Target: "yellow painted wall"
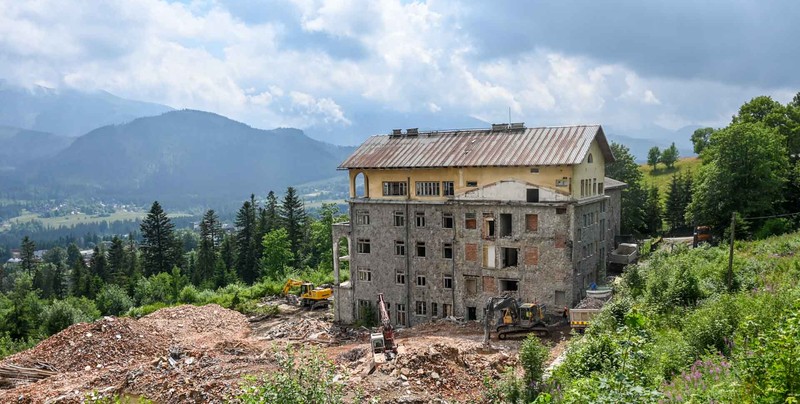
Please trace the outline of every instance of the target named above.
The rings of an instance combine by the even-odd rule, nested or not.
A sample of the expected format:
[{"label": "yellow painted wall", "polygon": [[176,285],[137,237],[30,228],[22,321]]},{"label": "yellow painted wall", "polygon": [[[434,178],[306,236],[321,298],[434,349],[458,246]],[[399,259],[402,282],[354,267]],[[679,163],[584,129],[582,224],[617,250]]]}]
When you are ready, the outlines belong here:
[{"label": "yellow painted wall", "polygon": [[[603,181],[605,162],[601,151],[595,140],[589,148],[593,158],[593,163],[589,164],[586,156],[581,164],[574,166],[539,166],[539,173],[531,173],[531,167],[480,167],[417,169],[388,169],[384,170],[372,169],[349,169],[350,183],[350,197],[355,199],[355,179],[358,174],[365,174],[368,191],[367,196],[374,199],[439,201],[448,199],[444,197],[417,197],[415,181],[454,181],[456,195],[503,180],[517,180],[533,184],[543,188],[547,188],[564,195],[569,195],[580,200],[580,179],[597,179],[598,183]],[[404,182],[409,180],[408,196],[383,196],[383,182]],[[566,187],[556,187],[556,180],[562,180],[566,176],[570,185]],[[477,181],[477,187],[466,187],[467,181]]]},{"label": "yellow painted wall", "polygon": [[[589,151],[582,161],[579,165],[574,166],[573,173],[572,196],[577,199],[581,199],[581,180],[589,180],[592,184],[588,192],[582,197],[591,197],[600,193],[593,193],[594,187],[594,182],[600,183],[604,181],[605,165],[605,160],[597,141],[593,141],[590,146]],[[591,154],[593,158],[593,163],[588,163],[588,156]]]},{"label": "yellow painted wall", "polygon": [[[517,180],[537,185],[542,188],[547,188],[564,195],[569,195],[569,187],[556,187],[556,180],[565,177],[571,177],[573,168],[569,166],[539,166],[539,173],[531,173],[531,167],[479,167],[424,169],[361,170],[350,170],[351,185],[350,190],[351,197],[355,197],[354,179],[357,174],[362,173],[366,175],[369,190],[368,196],[375,199],[418,200],[433,201],[446,200],[446,197],[416,197],[416,181],[454,181],[456,195],[503,180]],[[406,182],[410,177],[409,196],[383,196],[383,182]],[[477,187],[466,187],[467,181],[477,181]]]}]

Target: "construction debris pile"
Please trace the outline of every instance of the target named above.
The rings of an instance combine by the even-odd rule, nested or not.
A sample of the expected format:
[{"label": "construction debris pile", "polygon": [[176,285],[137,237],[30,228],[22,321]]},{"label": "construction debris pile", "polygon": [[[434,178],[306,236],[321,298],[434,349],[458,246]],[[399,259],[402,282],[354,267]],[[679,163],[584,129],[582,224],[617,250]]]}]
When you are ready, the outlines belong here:
[{"label": "construction debris pile", "polygon": [[399,347],[396,359],[381,363],[375,363],[369,340],[369,329],[334,326],[326,312],[298,311],[251,323],[243,314],[213,304],[200,307],[184,306],[162,309],[139,319],[107,317],[91,323],[76,324],[49,338],[34,348],[0,360],[0,403],[84,402],[89,398],[105,398],[121,396],[134,400],[140,397],[157,402],[234,402],[245,376],[257,376],[277,370],[274,352],[290,344],[302,347],[319,346],[323,354],[337,364],[337,380],[346,380],[348,394],[362,391],[365,398],[380,398],[380,402],[455,402],[480,400],[485,377],[498,379],[507,367],[516,365],[519,342],[509,341],[499,342],[490,349],[481,345],[482,329],[476,322],[442,321],[399,330],[395,337]]},{"label": "construction debris pile", "polygon": [[309,316],[301,316],[290,318],[281,318],[255,325],[254,333],[257,338],[270,341],[280,339],[285,339],[320,344],[340,344],[346,342],[351,342],[357,340],[366,340],[368,333],[367,331],[361,331],[336,325],[329,321],[315,317]]},{"label": "construction debris pile", "polygon": [[238,390],[239,377],[269,368],[269,361],[266,356],[259,357],[260,350],[248,346],[246,339],[249,332],[248,323],[243,315],[216,305],[208,305],[203,307],[183,306],[160,310],[139,320],[107,317],[92,323],[76,324],[49,338],[32,349],[0,360],[0,369],[13,369],[17,367],[32,369],[47,368],[51,373],[37,381],[33,378],[4,378],[6,387],[13,390],[0,390],[0,402],[38,403],[53,400],[60,402],[81,402],[90,394],[122,394],[146,397],[158,402],[221,401]]},{"label": "construction debris pile", "polygon": [[401,395],[394,398],[400,401],[433,393],[440,399],[461,401],[466,400],[479,399],[484,377],[497,378],[510,366],[515,366],[517,362],[516,355],[504,350],[485,350],[481,343],[446,337],[417,337],[412,345],[402,346],[395,360],[380,364],[373,374],[368,375],[371,364],[371,352],[367,350],[360,351],[354,350],[342,353],[337,359],[341,366],[351,368],[354,374],[360,374],[363,380],[355,379],[361,382],[367,396],[379,396],[384,398],[388,391],[396,391]]},{"label": "construction debris pile", "polygon": [[579,303],[575,308],[578,309],[599,309],[603,307],[608,300],[609,299],[596,298],[588,296],[581,301]]}]

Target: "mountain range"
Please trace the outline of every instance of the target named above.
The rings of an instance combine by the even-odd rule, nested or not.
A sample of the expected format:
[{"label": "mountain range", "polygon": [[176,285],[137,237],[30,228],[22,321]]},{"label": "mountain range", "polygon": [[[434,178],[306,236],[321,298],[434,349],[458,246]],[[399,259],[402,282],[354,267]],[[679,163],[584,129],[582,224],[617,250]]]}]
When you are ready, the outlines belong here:
[{"label": "mountain range", "polygon": [[261,193],[272,189],[281,194],[287,186],[337,176],[336,167],[354,149],[329,144],[311,139],[300,130],[287,128],[260,130],[213,113],[191,110],[179,110],[152,117],[139,118],[125,124],[100,127],[78,138],[65,149],[50,158],[39,161],[28,174],[28,182],[51,188],[82,190],[98,195],[129,199],[214,200],[240,200],[252,192]]},{"label": "mountain range", "polygon": [[[0,182],[12,190],[41,189],[62,196],[87,195],[140,200],[168,198],[175,201],[194,200],[240,200],[252,192],[261,193],[271,189],[281,193],[286,186],[338,177],[336,168],[355,148],[334,145],[309,137],[302,130],[286,128],[267,130],[258,129],[213,113],[191,110],[176,110],[164,105],[127,100],[104,92],[83,92],[76,90],[55,90],[43,87],[21,88],[0,81]],[[682,156],[691,155],[690,136],[695,127],[688,127],[673,131],[655,126],[642,132],[648,140],[607,126],[608,139],[627,145],[640,163],[646,159],[648,149],[654,145],[665,149],[674,139]],[[390,111],[377,111],[364,115],[364,122],[375,130],[384,122],[424,122],[428,129],[440,126],[461,127],[483,127],[488,125],[476,119],[433,113],[424,117],[398,115],[393,118]],[[355,124],[347,135],[328,127],[325,139],[363,139],[369,133],[356,133],[363,125]],[[323,128],[311,126],[310,130],[318,136]],[[381,129],[385,134],[398,125]]]},{"label": "mountain range", "polygon": [[121,98],[104,91],[82,91],[70,89],[54,89],[41,86],[24,87],[12,85],[0,79],[0,125],[71,137],[76,137],[102,126],[127,122],[139,117],[157,115],[173,109],[164,105],[130,100]]}]

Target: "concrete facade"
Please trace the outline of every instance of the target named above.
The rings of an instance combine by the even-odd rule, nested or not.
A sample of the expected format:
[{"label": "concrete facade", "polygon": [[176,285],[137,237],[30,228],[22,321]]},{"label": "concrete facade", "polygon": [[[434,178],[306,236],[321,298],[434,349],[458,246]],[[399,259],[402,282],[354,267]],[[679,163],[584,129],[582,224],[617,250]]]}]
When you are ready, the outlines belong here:
[{"label": "concrete facade", "polygon": [[[584,297],[586,288],[593,282],[600,283],[605,274],[606,256],[613,248],[613,241],[619,230],[619,189],[606,193],[603,188],[605,162],[614,157],[602,151],[608,147],[600,130],[601,138],[593,139],[578,164],[541,167],[464,167],[389,169],[349,168],[351,177],[350,222],[333,227],[336,312],[336,320],[346,323],[357,321],[365,306],[374,305],[379,293],[383,293],[393,324],[408,326],[447,316],[476,320],[483,319],[483,308],[489,298],[507,293],[529,302],[543,304],[553,313],[574,305]],[[455,190],[450,194],[412,195],[418,182],[447,184]],[[386,183],[403,184],[404,194],[386,195]],[[349,254],[341,257],[337,244],[343,238],[348,240]],[[339,271],[344,269],[346,261],[350,282],[339,285]],[[356,195],[356,178],[363,175],[363,195]]]}]

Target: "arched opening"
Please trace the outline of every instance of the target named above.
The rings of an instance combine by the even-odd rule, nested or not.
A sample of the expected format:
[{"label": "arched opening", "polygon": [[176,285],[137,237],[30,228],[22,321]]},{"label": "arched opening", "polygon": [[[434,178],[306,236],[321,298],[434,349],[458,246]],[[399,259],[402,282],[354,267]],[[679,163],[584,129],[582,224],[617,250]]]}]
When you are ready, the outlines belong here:
[{"label": "arched opening", "polygon": [[369,198],[369,187],[368,178],[365,173],[359,171],[353,178],[353,182],[350,187],[353,189],[353,193],[352,197],[357,198]]},{"label": "arched opening", "polygon": [[589,152],[587,162],[589,163],[593,163],[593,155],[590,153]]}]

